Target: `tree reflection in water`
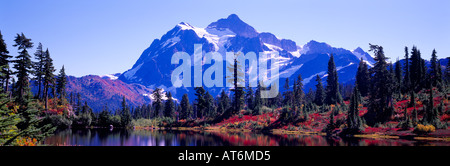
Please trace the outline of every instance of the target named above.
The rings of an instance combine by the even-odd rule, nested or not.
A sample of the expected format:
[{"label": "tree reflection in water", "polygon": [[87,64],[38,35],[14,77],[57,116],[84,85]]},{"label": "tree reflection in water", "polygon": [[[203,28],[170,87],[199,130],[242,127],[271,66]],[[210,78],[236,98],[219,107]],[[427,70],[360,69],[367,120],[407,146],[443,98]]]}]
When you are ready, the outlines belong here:
[{"label": "tree reflection in water", "polygon": [[49,145],[62,146],[152,146],[402,146],[431,145],[448,145],[448,142],[420,142],[411,140],[391,139],[348,138],[344,139],[339,137],[330,137],[319,135],[283,134],[262,133],[254,132],[235,132],[213,131],[195,131],[191,130],[187,131],[171,130],[133,130],[115,129],[111,131],[107,129],[69,129],[60,131],[47,138],[44,143]]}]

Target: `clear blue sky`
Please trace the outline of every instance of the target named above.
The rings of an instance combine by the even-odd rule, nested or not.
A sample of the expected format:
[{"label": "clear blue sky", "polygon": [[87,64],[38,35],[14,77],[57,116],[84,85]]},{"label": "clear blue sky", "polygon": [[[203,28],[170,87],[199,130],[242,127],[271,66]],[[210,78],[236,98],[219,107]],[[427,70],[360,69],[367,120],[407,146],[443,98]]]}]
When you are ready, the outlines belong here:
[{"label": "clear blue sky", "polygon": [[[450,57],[450,0],[363,0],[312,0],[308,1],[288,0],[257,1],[253,0],[230,0],[226,1],[202,0],[167,0],[163,1],[139,0],[126,1],[106,0],[78,0],[74,1],[58,0],[1,0],[0,5],[0,30],[4,37],[11,55],[17,55],[17,49],[12,47],[15,34],[23,32],[27,37],[32,39],[35,43],[42,42],[44,47],[48,47],[55,64],[58,69],[64,64],[67,74],[77,76],[92,74],[100,75],[123,72],[132,67],[144,49],[148,47],[154,39],[159,38],[177,24],[183,21],[197,27],[205,27],[210,23],[234,13],[260,32],[271,32],[279,37],[294,40],[300,46],[311,40],[326,42],[335,47],[340,47],[352,50],[359,46],[368,51],[368,43],[382,45],[385,49],[385,54],[393,60],[404,55],[404,46],[416,45],[421,50],[423,58],[429,59],[433,48],[437,50],[439,58]],[[34,47],[29,53],[34,53]]]}]

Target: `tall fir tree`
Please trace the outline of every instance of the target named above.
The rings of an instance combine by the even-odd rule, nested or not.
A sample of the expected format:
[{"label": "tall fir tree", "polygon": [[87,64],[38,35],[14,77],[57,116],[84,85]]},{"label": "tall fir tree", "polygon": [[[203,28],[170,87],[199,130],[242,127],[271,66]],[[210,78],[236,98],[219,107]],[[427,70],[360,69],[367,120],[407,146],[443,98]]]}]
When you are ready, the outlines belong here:
[{"label": "tall fir tree", "polygon": [[57,78],[57,82],[56,86],[57,92],[59,95],[61,102],[65,101],[66,95],[66,91],[67,77],[66,77],[64,65],[63,65]]},{"label": "tall fir tree", "polygon": [[[54,66],[53,65],[53,61],[48,50],[48,48],[45,52],[45,60],[44,69],[43,88],[43,92],[45,103],[45,110],[49,109],[48,108],[49,89],[55,84],[55,77],[53,72],[55,72]],[[78,108],[80,108],[81,107],[80,94],[78,94]]]},{"label": "tall fir tree", "polygon": [[425,79],[425,74],[423,69],[424,63],[422,58],[421,57],[420,50],[418,50],[416,46],[413,46],[411,53],[411,63],[409,71],[410,72],[411,88],[417,92],[422,88],[422,84]]},{"label": "tall fir tree", "polygon": [[333,54],[331,54],[330,57],[328,64],[328,73],[326,89],[326,94],[325,103],[328,104],[333,104],[342,103],[343,100],[339,90],[338,74],[336,68]]},{"label": "tall fir tree", "polygon": [[153,107],[153,118],[160,117],[160,114],[163,110],[162,92],[162,89],[158,88],[155,88],[152,93],[153,101],[152,105]]},{"label": "tall fir tree", "polygon": [[366,62],[361,58],[360,61],[357,71],[356,76],[356,82],[358,85],[358,89],[362,96],[367,96],[369,91],[369,81],[370,77],[368,69],[368,66]]},{"label": "tall fir tree", "polygon": [[247,108],[251,110],[254,110],[254,95],[253,88],[248,85],[246,89],[247,89],[245,96],[245,100],[247,104]]},{"label": "tall fir tree", "polygon": [[211,117],[213,117],[215,114],[216,106],[214,101],[214,97],[207,91],[205,95],[205,104],[206,108],[205,106],[204,116]]},{"label": "tall fir tree", "polygon": [[426,124],[430,124],[437,128],[442,128],[444,127],[441,122],[439,117],[439,113],[438,109],[434,106],[434,97],[433,90],[432,81],[429,81],[429,87],[428,85],[429,93],[430,91],[429,97],[425,111],[424,115],[422,119],[422,123]]},{"label": "tall fir tree", "polygon": [[284,98],[283,100],[283,104],[286,106],[291,106],[291,107],[293,106],[293,102],[292,102],[293,100],[292,91],[290,91],[289,78],[286,78],[285,83],[283,87],[285,91],[283,93]]},{"label": "tall fir tree", "polygon": [[398,58],[397,59],[397,60],[395,64],[394,71],[395,69],[395,80],[396,84],[395,88],[396,93],[400,94],[401,92],[402,84],[403,86],[402,79],[403,81],[402,75],[402,71],[400,62]]},{"label": "tall fir tree", "polygon": [[16,71],[15,73],[17,78],[16,89],[15,95],[17,96],[16,101],[17,102],[23,104],[25,101],[26,96],[29,95],[30,91],[29,82],[29,76],[32,72],[32,67],[33,67],[32,63],[31,58],[27,50],[33,47],[33,42],[32,44],[31,39],[27,38],[23,33],[21,35],[17,34],[15,38],[15,42],[14,47],[18,47],[19,53],[14,61],[14,68]]},{"label": "tall fir tree", "polygon": [[26,137],[35,138],[40,141],[51,133],[56,129],[50,124],[40,124],[44,120],[38,116],[40,112],[36,103],[32,101],[30,87],[29,76],[32,72],[32,64],[31,57],[28,53],[27,49],[32,48],[33,44],[30,39],[26,38],[26,36],[22,33],[21,35],[17,34],[15,41],[14,47],[18,47],[19,54],[14,61],[14,69],[16,69],[15,73],[17,78],[17,82],[15,85],[15,90],[16,102],[19,106],[17,113],[20,114],[20,122],[16,125],[22,134],[20,135]]},{"label": "tall fir tree", "polygon": [[309,103],[314,103],[315,95],[315,93],[313,89],[311,88],[309,88],[309,89],[305,95],[305,97],[304,101],[305,105]]},{"label": "tall fir tree", "polygon": [[45,58],[45,53],[43,49],[43,47],[41,43],[39,43],[35,53],[35,58],[37,61],[33,63],[34,69],[34,76],[35,84],[38,88],[38,91],[36,95],[35,94],[36,98],[41,99],[41,95],[42,91],[41,90],[43,79],[44,72]]},{"label": "tall fir tree", "polygon": [[233,64],[232,66],[227,66],[228,70],[233,73],[233,77],[227,77],[227,82],[232,83],[233,87],[229,90],[234,93],[233,100],[233,109],[230,114],[235,114],[239,112],[243,107],[244,103],[245,103],[244,98],[245,93],[243,89],[244,85],[241,84],[245,82],[243,78],[245,74],[241,69],[243,68],[237,60],[238,53],[237,55],[236,53]]},{"label": "tall fir tree", "polygon": [[350,99],[350,104],[348,113],[347,118],[347,131],[353,133],[359,133],[363,125],[361,118],[359,116],[359,104],[362,102],[360,101],[361,97],[358,89],[358,84],[355,84],[352,95]]},{"label": "tall fir tree", "polygon": [[180,103],[181,106],[180,119],[186,119],[186,120],[190,118],[192,118],[192,110],[191,106],[189,102],[189,99],[187,94],[184,94],[182,97],[182,99]]},{"label": "tall fir tree", "polygon": [[173,117],[173,115],[175,111],[175,105],[171,92],[166,92],[166,94],[167,100],[165,101],[164,114],[165,117]]},{"label": "tall fir tree", "polygon": [[443,88],[442,74],[440,62],[437,57],[437,52],[433,48],[432,55],[430,61],[430,71],[429,75],[431,84],[431,86],[436,87],[440,90],[444,89]]},{"label": "tall fir tree", "polygon": [[374,45],[370,44],[370,51],[373,51],[375,54],[375,58],[374,58],[376,62],[371,70],[372,75],[371,80],[368,111],[365,117],[367,123],[372,126],[378,123],[383,123],[387,121],[393,114],[393,106],[394,104],[392,98],[392,84],[393,80],[392,73],[388,71],[388,64],[386,60],[382,46]]},{"label": "tall fir tree", "polygon": [[447,63],[445,71],[445,75],[446,81],[446,83],[447,81],[446,86],[449,87],[450,81],[450,57],[445,58],[447,59]]},{"label": "tall fir tree", "polygon": [[294,105],[298,107],[302,107],[301,106],[304,102],[304,97],[305,95],[303,89],[303,85],[302,80],[303,82],[302,76],[300,74],[297,76],[297,80],[294,81],[294,96],[293,94]]},{"label": "tall fir tree", "polygon": [[266,105],[267,99],[262,98],[261,93],[261,91],[263,87],[258,83],[256,87],[255,94],[255,100],[254,105],[255,109],[259,109],[263,106]]},{"label": "tall fir tree", "polygon": [[195,87],[194,90],[195,90],[195,94],[196,98],[195,101],[196,101],[195,105],[197,109],[197,118],[202,118],[206,110],[207,106],[206,97],[205,99],[206,93],[206,92],[203,87]]},{"label": "tall fir tree", "polygon": [[316,90],[315,94],[314,101],[315,104],[320,106],[324,104],[325,96],[325,92],[322,84],[322,80],[320,76],[318,75],[316,75],[316,82],[317,82],[316,86]]},{"label": "tall fir tree", "polygon": [[[218,110],[218,114],[222,114],[226,112],[231,106],[231,100],[227,94],[226,95],[225,90],[222,90],[222,91],[219,98]],[[256,101],[255,99],[255,103],[256,104]],[[255,107],[257,106],[255,105]]]},{"label": "tall fir tree", "polygon": [[405,93],[409,92],[411,90],[411,86],[410,69],[410,61],[408,47],[405,46],[405,52],[404,69],[404,77],[402,87],[402,92]]},{"label": "tall fir tree", "polygon": [[121,125],[124,127],[130,126],[131,124],[132,119],[129,106],[127,104],[125,96],[123,96],[122,102],[121,104],[122,108],[120,116],[121,121]]},{"label": "tall fir tree", "polygon": [[12,73],[10,69],[10,64],[12,56],[9,55],[9,50],[8,52],[7,47],[0,30],[0,79],[1,87],[4,91],[9,93],[9,80]]}]

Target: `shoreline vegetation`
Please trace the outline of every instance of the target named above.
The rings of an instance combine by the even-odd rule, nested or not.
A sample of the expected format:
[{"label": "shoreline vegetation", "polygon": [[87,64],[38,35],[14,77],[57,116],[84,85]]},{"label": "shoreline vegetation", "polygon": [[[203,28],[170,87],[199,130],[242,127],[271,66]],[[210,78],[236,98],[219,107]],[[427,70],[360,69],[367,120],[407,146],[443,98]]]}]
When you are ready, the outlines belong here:
[{"label": "shoreline vegetation", "polygon": [[[370,44],[370,49],[374,54],[376,63],[370,69],[364,60],[360,61],[354,84],[346,85],[339,83],[333,54],[330,54],[326,82],[322,81],[320,75],[316,76],[316,89],[304,92],[301,74],[291,82],[287,78],[282,91],[274,98],[266,99],[261,97],[261,91],[264,87],[259,86],[255,88],[238,86],[238,81],[244,77],[245,71],[239,71],[237,58],[229,69],[233,76],[225,79],[233,85],[228,93],[223,90],[219,96],[213,96],[202,87],[195,87],[195,100],[189,100],[188,95],[184,94],[180,102],[175,101],[170,92],[165,92],[167,100],[163,100],[163,90],[157,87],[153,90],[151,103],[131,108],[124,95],[121,102],[121,108],[114,110],[109,109],[106,102],[103,110],[94,110],[77,94],[66,94],[67,77],[63,66],[58,75],[54,74],[55,70],[48,48],[45,52],[40,42],[34,55],[37,61],[33,62],[27,50],[33,47],[33,42],[23,34],[17,34],[15,41],[19,55],[12,59],[0,34],[0,146],[39,146],[45,138],[54,133],[56,129],[117,128],[132,128],[140,130],[164,130],[168,129],[221,132],[266,132],[283,135],[292,134],[324,135],[328,137],[346,137],[388,139],[411,139],[425,141],[449,141],[450,133],[450,60],[444,69],[434,50],[429,66],[425,65],[425,60],[421,58],[420,51],[414,45],[409,58],[409,49],[405,48],[405,62],[403,66],[398,59],[395,64],[388,63],[381,46]],[[39,90],[32,94],[32,86]],[[13,66],[13,70],[8,66]]]}]

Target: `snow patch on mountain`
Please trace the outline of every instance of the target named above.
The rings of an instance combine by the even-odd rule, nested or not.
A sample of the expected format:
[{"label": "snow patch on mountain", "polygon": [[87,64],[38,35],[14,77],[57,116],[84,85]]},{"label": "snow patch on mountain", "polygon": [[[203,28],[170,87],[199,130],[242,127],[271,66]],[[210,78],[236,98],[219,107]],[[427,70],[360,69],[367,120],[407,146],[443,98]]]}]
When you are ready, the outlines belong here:
[{"label": "snow patch on mountain", "polygon": [[175,36],[175,37],[169,39],[164,42],[162,47],[170,47],[174,45],[178,42],[182,40],[180,38],[179,36]]},{"label": "snow patch on mountain", "polygon": [[124,73],[124,76],[128,79],[134,79],[135,77],[136,72],[141,68],[144,63],[139,64],[137,67],[131,69]]},{"label": "snow patch on mountain", "polygon": [[290,68],[280,72],[279,75],[280,78],[286,78],[290,77],[298,70],[304,65],[302,63],[301,65],[297,65],[293,66]]},{"label": "snow patch on mountain", "polygon": [[340,66],[336,67],[337,72],[338,71],[349,66],[355,64],[352,62],[351,61],[348,65],[344,66]]},{"label": "snow patch on mountain", "polygon": [[[234,37],[236,34],[230,30],[226,28],[222,29],[206,28],[201,28],[195,27],[187,23],[182,22],[176,26],[180,27],[180,30],[193,30],[199,38],[204,38],[210,43],[214,45],[216,51],[217,51],[222,47],[223,47],[229,37]],[[179,41],[180,40],[176,41],[179,42]]]},{"label": "snow patch on mountain", "polygon": [[304,85],[309,83],[312,79],[318,75],[320,75],[318,76],[322,75],[326,73],[326,71],[321,71],[321,72],[311,75],[311,76],[304,79],[303,78],[303,82],[302,82]]},{"label": "snow patch on mountain", "polygon": [[115,80],[118,79],[118,75],[117,77],[115,73],[114,75],[112,74],[105,74],[107,75],[103,75],[99,76],[102,78],[106,78],[111,80]]}]

